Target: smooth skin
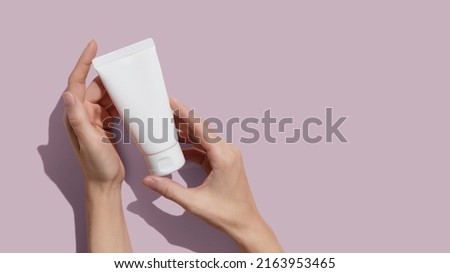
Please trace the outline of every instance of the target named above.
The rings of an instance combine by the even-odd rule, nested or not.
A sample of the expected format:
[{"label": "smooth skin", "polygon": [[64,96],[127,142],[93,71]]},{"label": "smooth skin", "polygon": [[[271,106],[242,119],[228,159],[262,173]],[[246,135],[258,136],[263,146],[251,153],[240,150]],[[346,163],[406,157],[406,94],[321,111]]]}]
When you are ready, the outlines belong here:
[{"label": "smooth skin", "polygon": [[[96,41],[91,41],[84,50],[69,78],[68,86],[62,97],[66,108],[64,122],[84,176],[86,189],[86,203],[88,231],[88,252],[131,252],[132,249],[125,220],[121,197],[121,188],[125,175],[125,169],[115,146],[108,141],[108,128],[103,123],[106,117],[117,116],[117,112],[99,78],[95,79],[86,87],[86,80],[92,61],[97,51]],[[171,99],[170,104],[175,113],[181,138],[189,140],[196,139],[192,146],[183,150],[186,159],[201,164],[208,176],[197,188],[186,188],[166,177],[148,176],[143,179],[144,185],[177,203],[194,215],[199,217],[209,224],[225,232],[246,252],[283,252],[282,248],[273,232],[259,213],[250,189],[241,153],[237,147],[220,139],[214,143],[205,140],[218,137],[207,133],[205,123],[188,117],[189,108],[175,99]],[[187,126],[180,126],[181,122]]]}]

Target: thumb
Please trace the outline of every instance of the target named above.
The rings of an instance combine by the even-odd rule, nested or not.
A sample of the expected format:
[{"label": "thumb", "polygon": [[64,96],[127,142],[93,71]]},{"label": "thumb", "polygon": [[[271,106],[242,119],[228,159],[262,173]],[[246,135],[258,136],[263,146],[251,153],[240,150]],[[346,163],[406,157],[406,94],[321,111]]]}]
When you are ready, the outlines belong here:
[{"label": "thumb", "polygon": [[165,177],[151,176],[146,176],[143,181],[144,185],[159,193],[166,198],[175,202],[185,208],[191,203],[190,200],[192,200],[191,196],[192,192],[189,189],[182,186],[169,178]]},{"label": "thumb", "polygon": [[73,130],[78,139],[79,142],[85,142],[90,139],[95,139],[97,133],[96,132],[89,119],[85,109],[82,104],[74,95],[67,91],[63,95],[63,99],[66,110],[67,119],[70,126]]}]

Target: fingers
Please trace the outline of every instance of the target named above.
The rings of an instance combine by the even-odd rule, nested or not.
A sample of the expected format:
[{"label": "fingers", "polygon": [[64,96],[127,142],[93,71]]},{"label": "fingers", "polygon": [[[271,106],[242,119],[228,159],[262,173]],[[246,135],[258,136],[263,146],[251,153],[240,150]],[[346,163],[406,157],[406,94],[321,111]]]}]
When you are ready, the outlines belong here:
[{"label": "fingers", "polygon": [[90,102],[95,103],[99,103],[107,94],[106,95],[106,90],[102,82],[98,76],[94,78],[87,88],[86,93],[85,99]]},{"label": "fingers", "polygon": [[144,185],[159,193],[168,199],[173,201],[177,203],[186,209],[190,205],[192,201],[191,192],[189,189],[184,187],[172,180],[166,177],[150,176],[146,176],[143,181]]},{"label": "fingers", "polygon": [[[202,119],[194,115],[191,109],[186,106],[177,100],[171,97],[170,102],[171,107],[175,112],[175,118],[179,123],[179,129],[182,131],[191,131],[196,139],[201,146],[207,151],[211,151],[216,150],[221,148],[224,144],[223,140],[215,141],[215,143],[210,143],[207,139],[216,139],[216,136],[211,137],[213,134],[208,133],[206,124]],[[187,133],[188,136],[192,134]]]},{"label": "fingers", "polygon": [[80,145],[82,144],[87,145],[94,140],[97,140],[98,135],[94,127],[89,119],[84,107],[80,101],[70,92],[66,91],[63,95],[64,104],[66,108],[66,112],[68,123],[71,129],[76,136]]},{"label": "fingers", "polygon": [[85,83],[92,61],[96,54],[97,50],[97,45],[95,40],[91,40],[86,47],[82,53],[74,69],[69,77],[67,90],[70,92],[81,101],[83,101],[85,96]]},{"label": "fingers", "polygon": [[[188,126],[180,126],[176,123],[177,128],[182,128],[178,130],[178,142],[184,144],[190,144],[194,146],[196,148],[204,152],[206,152],[205,148],[201,146],[198,142],[198,138],[197,137],[197,142],[195,139],[189,131],[191,131],[187,128],[186,127]],[[183,124],[186,125],[188,124]]]},{"label": "fingers", "polygon": [[183,153],[186,159],[194,162],[202,166],[202,167],[208,175],[211,171],[211,164],[207,155],[205,151],[197,148],[195,147],[189,147],[191,148],[187,148],[183,149]]},{"label": "fingers", "polygon": [[184,155],[186,159],[202,165],[205,160],[207,159],[206,154],[207,153],[194,147],[190,147],[192,148],[186,148],[182,150]]},{"label": "fingers", "polygon": [[98,76],[90,83],[90,84],[87,89],[85,99],[91,103],[95,103],[101,106],[106,112],[109,116],[118,117],[119,115],[118,111],[113,103],[111,98],[107,92],[102,82]]}]

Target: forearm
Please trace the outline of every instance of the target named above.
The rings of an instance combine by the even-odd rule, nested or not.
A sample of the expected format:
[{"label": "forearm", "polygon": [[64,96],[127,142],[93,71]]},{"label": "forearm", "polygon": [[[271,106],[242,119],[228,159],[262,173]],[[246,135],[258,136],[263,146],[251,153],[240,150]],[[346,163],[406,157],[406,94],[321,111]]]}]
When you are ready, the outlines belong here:
[{"label": "forearm", "polygon": [[243,252],[273,253],[278,252],[284,252],[275,234],[267,223],[259,216],[254,220],[250,220],[248,221],[238,229],[228,232],[231,236],[239,246]]},{"label": "forearm", "polygon": [[116,188],[110,188],[106,190],[95,186],[91,186],[88,182],[86,188],[86,199],[88,242],[88,252],[132,252],[131,244],[123,211],[120,186]]}]

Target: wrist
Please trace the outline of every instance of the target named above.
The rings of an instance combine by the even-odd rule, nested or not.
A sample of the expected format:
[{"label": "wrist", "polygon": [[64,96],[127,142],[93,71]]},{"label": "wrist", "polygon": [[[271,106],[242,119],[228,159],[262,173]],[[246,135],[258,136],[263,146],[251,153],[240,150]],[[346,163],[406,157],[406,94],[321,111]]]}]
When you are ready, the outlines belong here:
[{"label": "wrist", "polygon": [[86,195],[89,201],[90,200],[101,198],[107,198],[120,196],[121,192],[121,183],[116,183],[110,182],[112,183],[101,182],[101,183],[94,181],[90,180],[86,180]]}]

